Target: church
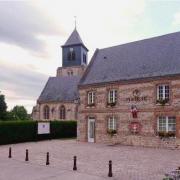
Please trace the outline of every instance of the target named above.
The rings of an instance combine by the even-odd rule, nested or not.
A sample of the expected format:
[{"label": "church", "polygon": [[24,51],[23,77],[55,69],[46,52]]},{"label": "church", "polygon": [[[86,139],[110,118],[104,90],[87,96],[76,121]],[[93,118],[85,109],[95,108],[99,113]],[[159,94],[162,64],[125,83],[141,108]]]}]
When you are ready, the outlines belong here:
[{"label": "church", "polygon": [[180,32],[173,33],[120,45],[96,50],[89,64],[87,66],[87,56],[88,50],[81,39],[76,29],[74,30],[66,42],[62,47],[62,67],[58,67],[56,77],[50,77],[41,94],[37,101],[37,105],[33,109],[33,118],[37,120],[77,120],[77,138],[79,141],[90,142],[120,144],[129,145],[138,145],[150,147],[161,147],[180,148]]},{"label": "church", "polygon": [[33,109],[32,115],[34,120],[78,120],[78,108],[79,100],[78,85],[81,78],[87,66],[87,56],[88,50],[84,44],[78,32],[75,27],[75,29],[62,47],[62,67],[58,67],[57,70],[56,77],[49,77],[49,78],[44,88],[37,101],[37,105]]}]

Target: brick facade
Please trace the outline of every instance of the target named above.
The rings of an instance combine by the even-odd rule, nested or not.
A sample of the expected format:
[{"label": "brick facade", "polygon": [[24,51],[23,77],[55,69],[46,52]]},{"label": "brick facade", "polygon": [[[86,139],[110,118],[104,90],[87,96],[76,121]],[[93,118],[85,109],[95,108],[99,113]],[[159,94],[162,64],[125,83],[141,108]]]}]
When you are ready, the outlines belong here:
[{"label": "brick facade", "polygon": [[[176,146],[180,145],[180,142],[178,138],[180,138],[180,77],[176,77],[172,78],[153,79],[134,81],[123,83],[116,83],[96,85],[90,87],[86,86],[82,86],[79,90],[80,96],[80,102],[78,118],[78,140],[83,141],[88,141],[88,117],[94,117],[95,121],[95,142],[112,143],[119,143],[131,145],[140,145],[157,147],[162,146],[171,146],[173,141],[173,145]],[[172,116],[176,117],[176,139],[169,142],[163,141],[158,137],[157,132],[157,118],[160,116]],[[157,95],[157,84],[168,84],[170,88],[170,100],[167,104],[163,106],[156,103]],[[111,115],[115,116],[117,120],[117,134],[112,137],[107,133],[107,122],[108,116],[112,116]],[[116,89],[118,93],[117,94],[117,104],[113,107],[107,106],[107,93],[109,89]],[[87,107],[87,92],[92,90],[96,92],[95,98],[95,102],[96,102],[94,107]],[[138,122],[141,126],[139,133],[134,135],[130,130],[129,126],[131,122]],[[137,118],[132,118],[131,107],[132,105],[136,105],[138,111]],[[139,94],[139,97],[135,99],[133,95],[134,90],[138,90]]]}]

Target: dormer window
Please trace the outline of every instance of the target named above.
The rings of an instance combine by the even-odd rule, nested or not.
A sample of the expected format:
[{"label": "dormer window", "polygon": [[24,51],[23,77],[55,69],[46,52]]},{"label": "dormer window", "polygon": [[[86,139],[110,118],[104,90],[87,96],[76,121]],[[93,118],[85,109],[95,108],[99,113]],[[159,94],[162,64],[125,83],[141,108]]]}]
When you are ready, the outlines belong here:
[{"label": "dormer window", "polygon": [[75,60],[76,57],[74,56],[76,56],[75,53],[74,49],[72,48],[70,48],[69,51],[68,56],[68,60]]}]

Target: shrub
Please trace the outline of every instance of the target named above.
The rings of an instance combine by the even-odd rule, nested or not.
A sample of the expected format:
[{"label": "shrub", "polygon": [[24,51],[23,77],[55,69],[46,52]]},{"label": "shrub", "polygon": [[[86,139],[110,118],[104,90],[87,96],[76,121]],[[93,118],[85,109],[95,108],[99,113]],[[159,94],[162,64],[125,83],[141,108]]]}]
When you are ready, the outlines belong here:
[{"label": "shrub", "polygon": [[0,144],[6,144],[22,142],[34,141],[41,140],[49,139],[62,138],[71,138],[76,137],[76,133],[77,123],[76,121],[54,121],[50,122],[50,129],[51,133],[49,134],[39,135],[37,134],[37,130],[38,122],[34,121],[7,121],[3,122],[0,122]]},{"label": "shrub", "polygon": [[7,144],[11,143],[22,142],[31,141],[36,139],[36,126],[37,128],[36,122],[30,121],[9,121],[5,122],[0,122],[0,144]]},{"label": "shrub", "polygon": [[69,138],[76,137],[77,135],[77,122],[75,121],[52,121],[51,124],[50,129],[52,133],[51,136],[51,138],[60,138],[58,137],[65,138]]}]

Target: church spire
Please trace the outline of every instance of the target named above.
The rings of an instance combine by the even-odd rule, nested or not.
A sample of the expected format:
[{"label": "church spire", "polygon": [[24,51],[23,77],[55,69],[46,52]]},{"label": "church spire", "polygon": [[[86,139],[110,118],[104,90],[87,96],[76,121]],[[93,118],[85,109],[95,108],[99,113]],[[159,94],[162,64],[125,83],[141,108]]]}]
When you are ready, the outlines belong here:
[{"label": "church spire", "polygon": [[76,30],[76,18],[78,17],[74,16],[75,28]]},{"label": "church spire", "polygon": [[74,29],[74,30],[69,37],[65,43],[62,47],[76,45],[82,45],[88,52],[88,50],[84,44],[77,30],[78,29]]}]

